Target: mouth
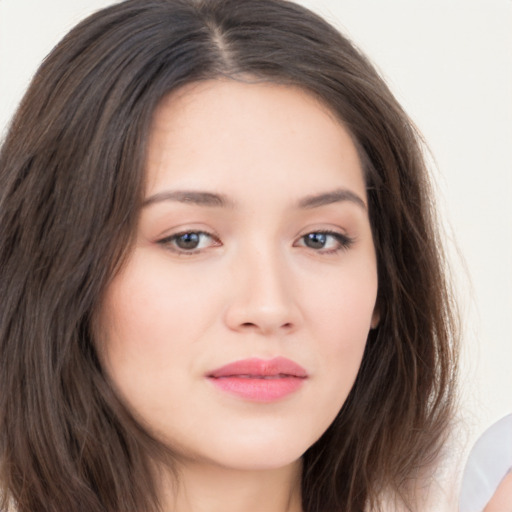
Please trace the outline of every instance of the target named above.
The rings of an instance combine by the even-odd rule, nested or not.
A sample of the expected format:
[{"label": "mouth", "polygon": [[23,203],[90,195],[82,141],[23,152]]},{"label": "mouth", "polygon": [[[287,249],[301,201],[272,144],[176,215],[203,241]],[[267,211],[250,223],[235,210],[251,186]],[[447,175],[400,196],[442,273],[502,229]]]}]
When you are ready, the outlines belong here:
[{"label": "mouth", "polygon": [[308,376],[306,370],[296,363],[286,358],[279,357],[269,360],[253,358],[234,362],[212,371],[207,375],[207,379],[219,390],[249,401],[268,403],[282,399],[300,389]]}]

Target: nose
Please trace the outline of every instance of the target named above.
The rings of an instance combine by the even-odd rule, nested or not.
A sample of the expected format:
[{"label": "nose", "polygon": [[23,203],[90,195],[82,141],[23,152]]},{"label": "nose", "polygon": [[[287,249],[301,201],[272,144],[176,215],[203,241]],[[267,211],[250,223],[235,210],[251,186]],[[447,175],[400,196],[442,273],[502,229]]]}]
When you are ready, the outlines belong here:
[{"label": "nose", "polygon": [[236,262],[232,263],[233,294],[225,314],[225,322],[230,329],[241,332],[253,332],[265,335],[280,335],[292,332],[299,326],[301,316],[297,301],[292,273],[284,258],[280,258],[276,251],[268,250],[252,251],[248,254],[240,255]]}]

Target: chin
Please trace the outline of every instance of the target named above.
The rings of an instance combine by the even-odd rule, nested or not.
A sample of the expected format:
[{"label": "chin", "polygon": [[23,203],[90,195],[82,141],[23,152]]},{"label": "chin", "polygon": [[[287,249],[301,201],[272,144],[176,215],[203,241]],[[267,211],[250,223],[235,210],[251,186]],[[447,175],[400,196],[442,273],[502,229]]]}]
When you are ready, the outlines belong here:
[{"label": "chin", "polygon": [[238,471],[267,471],[278,470],[292,465],[301,463],[302,458],[302,454],[293,456],[285,454],[266,453],[255,454],[250,452],[248,453],[239,453],[224,457],[220,457],[215,461],[217,466],[223,467],[227,469]]},{"label": "chin", "polygon": [[278,440],[273,436],[257,440],[250,436],[244,439],[233,439],[225,443],[218,439],[210,443],[201,450],[187,456],[186,452],[180,452],[183,458],[199,463],[239,471],[253,471],[276,470],[299,462],[310,444],[303,442],[290,442],[289,435],[287,440],[282,438]]}]

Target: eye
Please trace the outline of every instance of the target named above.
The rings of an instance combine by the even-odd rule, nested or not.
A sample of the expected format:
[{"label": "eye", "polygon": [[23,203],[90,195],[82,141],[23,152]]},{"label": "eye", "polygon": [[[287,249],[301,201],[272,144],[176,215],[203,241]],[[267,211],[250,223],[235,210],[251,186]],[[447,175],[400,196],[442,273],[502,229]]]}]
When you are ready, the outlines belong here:
[{"label": "eye", "polygon": [[307,247],[316,251],[324,253],[335,253],[339,251],[348,249],[353,243],[353,239],[347,236],[337,232],[327,231],[320,231],[316,232],[312,232],[302,236],[297,244],[297,245]]},{"label": "eye", "polygon": [[158,241],[158,244],[163,245],[171,250],[175,252],[186,254],[193,254],[209,247],[217,246],[221,245],[218,239],[208,233],[200,231],[187,231],[174,234],[164,238]]}]

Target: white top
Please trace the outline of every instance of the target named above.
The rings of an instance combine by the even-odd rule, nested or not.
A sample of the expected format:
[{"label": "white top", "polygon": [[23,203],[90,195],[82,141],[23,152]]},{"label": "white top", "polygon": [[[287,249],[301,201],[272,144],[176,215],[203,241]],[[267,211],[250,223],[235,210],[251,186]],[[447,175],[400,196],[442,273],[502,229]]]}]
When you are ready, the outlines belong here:
[{"label": "white top", "polygon": [[506,416],[491,426],[477,441],[470,453],[463,475],[459,505],[460,512],[481,512],[488,503],[506,474],[512,470],[512,414]]}]

